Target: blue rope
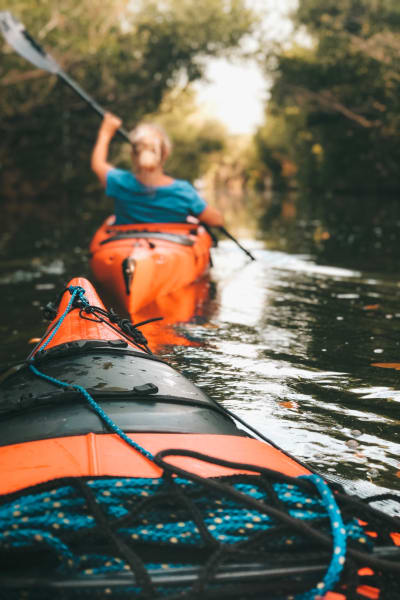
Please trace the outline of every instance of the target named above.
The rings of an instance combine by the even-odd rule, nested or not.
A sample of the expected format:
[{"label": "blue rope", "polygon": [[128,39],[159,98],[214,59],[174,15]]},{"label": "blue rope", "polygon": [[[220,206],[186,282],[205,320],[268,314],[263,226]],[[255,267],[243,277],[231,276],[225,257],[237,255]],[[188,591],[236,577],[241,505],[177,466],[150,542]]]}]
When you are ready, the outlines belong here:
[{"label": "blue rope", "polygon": [[[37,351],[42,350],[46,347],[53,338],[59,329],[63,321],[72,308],[76,297],[79,297],[84,306],[89,305],[88,301],[85,297],[85,290],[80,286],[70,286],[66,289],[70,292],[71,296],[70,300],[64,312],[60,318],[57,324],[49,337],[42,345],[37,348]],[[33,358],[30,360],[33,362]]]},{"label": "blue rope", "polygon": [[[129,438],[124,431],[119,428],[97,403],[84,387],[76,384],[72,385],[45,374],[40,371],[33,365],[34,357],[30,361],[29,368],[35,375],[52,383],[60,387],[68,389],[74,389],[82,394],[92,408],[109,429],[116,434],[131,447],[143,455],[144,457],[153,462],[154,458],[151,453]],[[56,326],[49,337],[37,350],[43,350],[55,336],[65,318],[72,308],[76,297],[86,306],[90,304],[85,297],[85,290],[79,286],[70,286],[66,289],[71,293],[71,298],[64,312],[61,316]]]},{"label": "blue rope", "polygon": [[319,597],[322,598],[328,591],[332,590],[339,578],[344,566],[346,558],[346,529],[344,525],[340,510],[332,493],[329,487],[323,479],[317,475],[314,474],[309,476],[301,476],[301,478],[310,480],[314,483],[320,494],[321,498],[329,517],[331,524],[333,543],[333,550],[331,562],[322,582],[318,583],[314,589],[304,594],[295,596],[296,600],[313,600]]},{"label": "blue rope", "polygon": [[[63,554],[66,562],[72,558],[69,548],[61,538],[69,532],[81,530],[84,544],[85,537],[97,523],[88,510],[84,500],[75,487],[62,485],[61,487],[20,496],[0,506],[0,543],[15,547],[32,547],[39,541],[50,544],[59,554]],[[203,519],[208,532],[219,542],[229,546],[249,540],[257,533],[266,532],[276,526],[276,522],[268,516],[234,502],[223,502],[218,498],[198,493],[202,488],[190,481],[177,477],[176,484],[189,493]],[[354,518],[344,526],[329,487],[323,482],[318,487],[322,499],[313,498],[313,504],[309,503],[310,497],[292,484],[272,484],[280,500],[288,508],[293,505],[292,491],[295,492],[296,504],[301,501],[304,513],[298,519],[315,520],[330,516],[334,539],[334,555],[323,584],[295,600],[310,600],[334,585],[342,568],[347,536],[364,545],[368,543],[362,528]],[[202,543],[202,538],[191,514],[170,505],[155,504],[146,511],[134,517],[131,524],[122,525],[117,531],[124,539],[172,547],[197,546]],[[168,494],[169,484],[162,479],[136,478],[101,478],[87,481],[87,485],[93,492],[97,502],[111,520],[126,518],[131,514],[132,504],[147,498]],[[283,533],[280,540],[274,534],[269,542],[266,537],[263,542],[264,550],[287,550],[289,544],[293,550],[304,548],[305,541],[301,534],[294,532],[289,536]],[[96,555],[84,553],[73,556],[75,565],[84,559],[89,569],[94,560],[98,572],[108,573],[111,567],[107,563],[113,557],[107,557],[102,565],[97,563]],[[268,494],[255,484],[246,486],[248,496],[268,502]],[[36,536],[43,536],[51,533],[51,539],[39,540]],[[242,483],[232,483],[235,490],[243,487]],[[341,547],[342,552],[337,552],[336,547]]]},{"label": "blue rope", "polygon": [[[333,552],[331,562],[323,580],[312,591],[296,596],[296,600],[315,600],[330,591],[339,579],[346,559],[346,528],[332,492],[322,478],[314,474],[302,477],[311,481],[316,487],[321,497],[321,501],[330,519],[333,541]],[[146,541],[170,542],[175,543],[198,543],[198,529],[192,521],[175,523],[164,514],[155,512],[153,516],[160,518],[161,529],[139,525],[133,528],[122,529],[121,533],[127,534],[135,539],[140,537]],[[35,375],[63,388],[73,389],[79,392],[109,429],[119,436],[122,440],[149,460],[154,461],[153,455],[128,437],[101,408],[86,389],[79,385],[72,385],[41,372],[34,366],[32,358],[28,367]],[[215,531],[216,539],[230,543],[238,542],[241,538],[237,536],[238,528],[243,521],[243,511],[229,501],[225,502],[225,514],[228,510],[229,515],[222,515],[223,509],[216,507],[215,512],[209,512],[205,520],[206,527]],[[74,558],[67,547],[51,534],[30,529],[25,531],[14,532],[14,536],[20,538],[16,545],[26,545],[28,537],[40,536],[40,540],[54,547],[70,564],[74,562]],[[66,308],[49,337],[37,350],[43,350],[54,337],[66,316],[70,312],[77,296],[84,306],[90,305],[85,296],[85,290],[79,286],[69,286],[68,290],[71,294],[71,298]],[[246,516],[250,521],[250,528],[269,528],[271,519],[267,516],[260,513],[246,510]],[[310,508],[319,504],[318,500],[312,500],[306,511],[294,507],[289,510],[290,515],[302,519],[316,518]],[[110,504],[111,513],[115,512],[116,494],[103,488],[101,500]],[[290,502],[294,503],[298,500],[303,500],[301,492],[290,487],[290,493],[286,490],[285,497],[291,496]],[[75,521],[77,528],[88,526],[87,518],[79,517],[80,525]],[[150,486],[147,479],[147,486],[140,485],[141,494],[149,495],[145,488]],[[0,539],[5,535],[0,533]],[[253,490],[257,496],[257,489]],[[117,499],[120,504],[122,498]],[[283,491],[286,486],[281,486]],[[115,568],[114,562],[111,568]]]}]

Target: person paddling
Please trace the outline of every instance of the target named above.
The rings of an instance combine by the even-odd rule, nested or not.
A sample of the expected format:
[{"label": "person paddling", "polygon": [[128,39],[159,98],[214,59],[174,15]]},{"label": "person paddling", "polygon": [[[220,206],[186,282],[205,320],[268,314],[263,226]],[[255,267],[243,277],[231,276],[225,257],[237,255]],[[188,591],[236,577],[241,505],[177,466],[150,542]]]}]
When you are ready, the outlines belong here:
[{"label": "person paddling", "polygon": [[171,151],[171,144],[165,132],[155,124],[140,123],[129,135],[132,146],[132,171],[118,169],[108,162],[109,143],[123,122],[111,113],[105,113],[91,157],[91,167],[106,190],[106,194],[115,200],[115,225],[154,222],[186,222],[191,215],[210,226],[222,226],[224,221],[220,212],[207,204],[199,195],[193,186],[187,181],[173,178],[164,173],[163,166]]}]

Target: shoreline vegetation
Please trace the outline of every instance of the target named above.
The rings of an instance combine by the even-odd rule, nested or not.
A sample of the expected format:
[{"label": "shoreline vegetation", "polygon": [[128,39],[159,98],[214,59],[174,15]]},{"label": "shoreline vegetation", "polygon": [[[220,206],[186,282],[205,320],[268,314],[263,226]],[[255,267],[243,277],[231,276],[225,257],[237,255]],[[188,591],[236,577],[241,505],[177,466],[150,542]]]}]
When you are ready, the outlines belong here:
[{"label": "shoreline vegetation", "polygon": [[[208,200],[224,210],[232,227],[239,232],[245,222],[254,232],[258,228],[271,247],[300,252],[310,252],[327,261],[375,261],[379,268],[395,270],[400,262],[399,228],[400,98],[400,7],[395,0],[301,0],[293,15],[294,37],[280,46],[266,42],[262,32],[262,15],[246,7],[244,0],[229,0],[222,4],[203,0],[194,8],[190,1],[139,2],[133,11],[124,0],[108,0],[99,8],[86,1],[68,0],[62,8],[51,2],[39,8],[30,1],[16,0],[12,11],[73,77],[115,113],[125,117],[127,129],[144,117],[158,121],[170,132],[175,148],[168,169],[174,175],[199,183]],[[81,236],[89,238],[93,221],[100,222],[111,206],[89,171],[89,156],[99,119],[55,77],[35,69],[2,42],[0,77],[1,128],[0,165],[3,216],[0,234],[0,252],[21,257],[20,232],[37,247],[38,240],[56,246],[72,227],[78,227]],[[259,40],[253,56],[263,65],[266,81],[270,81],[270,95],[265,108],[265,120],[254,136],[232,136],[199,105],[190,84],[204,77],[207,58],[223,56],[237,58],[246,56],[243,40]],[[127,144],[114,144],[113,159],[123,166],[129,161]],[[308,43],[299,45],[298,31]]]}]

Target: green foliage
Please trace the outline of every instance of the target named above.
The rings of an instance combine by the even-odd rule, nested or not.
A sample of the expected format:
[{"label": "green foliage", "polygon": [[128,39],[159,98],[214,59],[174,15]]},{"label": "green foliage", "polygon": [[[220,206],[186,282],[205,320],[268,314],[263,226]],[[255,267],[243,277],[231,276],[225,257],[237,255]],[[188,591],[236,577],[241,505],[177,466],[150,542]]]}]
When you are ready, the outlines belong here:
[{"label": "green foliage", "polygon": [[195,100],[195,96],[189,89],[179,93],[172,93],[167,96],[161,106],[156,119],[165,129],[171,138],[173,145],[173,151],[166,164],[166,170],[178,178],[185,178],[193,181],[201,176],[208,168],[216,153],[221,152],[226,146],[227,134],[223,126],[218,122],[210,120],[208,116],[202,114]]},{"label": "green foliage", "polygon": [[[146,114],[156,112],[167,93],[177,87],[184,87],[203,76],[206,57],[240,53],[239,41],[255,27],[256,19],[243,0],[197,0],[131,1],[125,0],[63,0],[14,0],[12,10],[17,19],[23,22],[31,34],[87,92],[106,108],[123,117],[125,127],[129,129]],[[82,100],[54,76],[40,71],[21,58],[0,39],[0,101],[2,140],[0,151],[0,170],[5,226],[35,216],[50,222],[63,216],[70,220],[78,217],[86,210],[107,210],[108,205],[89,167],[89,158],[99,123],[98,118]],[[196,129],[199,139],[195,139],[195,130],[177,135],[176,156],[183,155],[185,143],[187,155],[186,173],[178,169],[180,176],[196,177],[203,166],[199,156],[221,147],[221,135],[208,132],[205,125]],[[0,10],[10,9],[5,0],[0,0]]]},{"label": "green foliage", "polygon": [[[295,163],[298,169],[297,180],[301,187],[318,191],[335,190],[398,189],[400,182],[398,166],[400,159],[400,69],[399,57],[400,43],[400,4],[393,0],[301,0],[295,17],[297,25],[305,28],[311,37],[312,47],[282,50],[276,58],[276,72],[266,123],[258,137],[260,155],[275,156],[279,153]],[[269,137],[270,132],[279,130],[281,134]]]}]

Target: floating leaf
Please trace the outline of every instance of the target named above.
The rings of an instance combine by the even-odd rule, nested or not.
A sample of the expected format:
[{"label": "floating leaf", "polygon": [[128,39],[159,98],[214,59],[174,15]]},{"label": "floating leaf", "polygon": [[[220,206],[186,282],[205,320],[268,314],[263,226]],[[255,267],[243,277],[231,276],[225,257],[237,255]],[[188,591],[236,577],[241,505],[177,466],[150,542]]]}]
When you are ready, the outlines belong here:
[{"label": "floating leaf", "polygon": [[282,401],[278,403],[281,404],[279,405],[285,408],[296,409],[298,408],[298,403],[294,401]]},{"label": "floating leaf", "polygon": [[393,369],[400,370],[400,363],[371,363],[371,366],[383,368],[388,368]]}]

